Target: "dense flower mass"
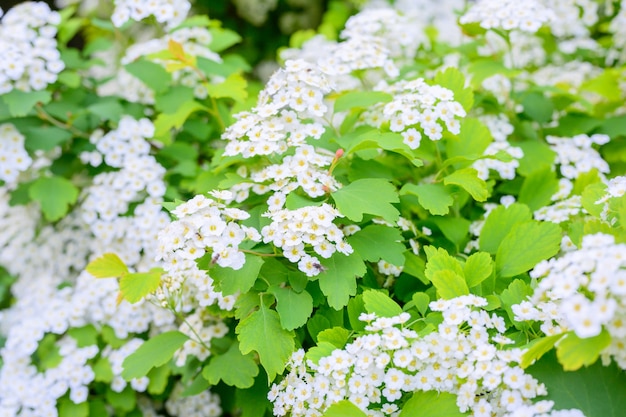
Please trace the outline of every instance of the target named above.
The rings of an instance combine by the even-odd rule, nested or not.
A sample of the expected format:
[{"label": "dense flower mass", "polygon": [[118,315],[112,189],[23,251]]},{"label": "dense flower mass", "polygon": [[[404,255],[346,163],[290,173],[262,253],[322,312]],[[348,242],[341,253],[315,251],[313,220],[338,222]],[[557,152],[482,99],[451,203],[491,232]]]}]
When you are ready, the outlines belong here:
[{"label": "dense flower mass", "polygon": [[529,0],[522,3],[512,0],[480,0],[474,5],[461,17],[460,22],[462,24],[475,22],[480,23],[480,26],[486,29],[495,29],[512,30],[517,29],[531,33],[535,32],[544,24],[550,21],[554,18],[554,13],[536,0]]},{"label": "dense flower mass", "polygon": [[23,135],[16,129],[14,125],[8,123],[0,125],[0,179],[9,184],[15,183],[21,171],[25,171],[32,164],[32,159],[26,151],[24,147],[25,139]]},{"label": "dense flower mass", "polygon": [[172,27],[177,25],[183,21],[191,7],[190,1],[185,0],[115,0],[115,9],[111,17],[112,22],[115,26],[120,27],[129,20],[140,21],[152,15],[158,22]]}]

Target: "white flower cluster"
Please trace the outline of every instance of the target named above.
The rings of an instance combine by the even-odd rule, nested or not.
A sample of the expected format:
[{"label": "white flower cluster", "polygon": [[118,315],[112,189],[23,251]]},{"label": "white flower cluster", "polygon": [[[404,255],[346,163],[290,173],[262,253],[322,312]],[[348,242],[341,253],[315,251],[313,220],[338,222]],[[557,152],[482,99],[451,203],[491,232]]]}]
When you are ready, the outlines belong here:
[{"label": "white flower cluster", "polygon": [[209,349],[211,340],[223,337],[228,333],[229,329],[227,325],[222,320],[212,316],[202,309],[198,309],[194,313],[187,315],[184,323],[179,327],[179,331],[190,337],[174,355],[176,365],[181,367],[185,365],[187,358],[196,358],[203,362],[211,353]]},{"label": "white flower cluster", "polygon": [[595,144],[600,145],[608,143],[610,139],[608,135],[600,134],[594,134],[590,136],[585,134],[580,134],[570,138],[557,137],[547,135],[546,140],[551,148],[556,154],[555,164],[560,165],[560,172],[565,178],[572,179],[576,179],[580,173],[588,172],[595,168],[599,171],[600,175],[608,173],[610,169],[607,163],[596,150],[591,147]]},{"label": "white flower cluster", "polygon": [[165,408],[169,415],[180,417],[219,417],[223,415],[220,403],[220,397],[216,394],[214,394],[207,390],[196,395],[188,396],[182,396],[185,388],[182,384],[177,383],[165,404]]},{"label": "white flower cluster", "polygon": [[621,0],[619,6],[619,10],[615,17],[612,20],[609,26],[609,31],[613,34],[612,41],[612,46],[609,48],[606,59],[607,63],[612,63],[616,62],[623,63],[626,59],[626,0]]},{"label": "white flower cluster", "polygon": [[589,27],[598,22],[598,3],[592,0],[539,0],[540,3],[551,10],[554,16],[549,23],[552,34],[560,38],[565,37],[588,38],[589,34]]},{"label": "white flower cluster", "polygon": [[[422,131],[430,140],[441,140],[444,127],[453,134],[458,134],[460,130],[459,118],[465,117],[466,113],[463,107],[455,101],[453,92],[446,88],[437,85],[431,86],[425,83],[421,77],[410,81],[402,80],[390,85],[383,80],[373,89],[393,95],[393,100],[388,103],[382,103],[372,106],[362,114],[360,119],[361,123],[374,126],[379,128],[388,121],[390,130],[394,132],[402,132],[403,140],[412,150],[419,147]],[[416,130],[419,125],[420,130]]]},{"label": "white flower cluster", "polygon": [[575,195],[568,198],[558,201],[553,204],[539,208],[533,213],[534,219],[541,221],[549,221],[555,223],[561,223],[568,220],[572,217],[576,216],[585,212],[582,206],[582,201],[580,195]]},{"label": "white flower cluster", "polygon": [[4,181],[6,186],[12,186],[16,181],[20,173],[28,169],[31,165],[33,161],[24,147],[25,138],[12,123],[7,123],[0,125],[0,180]]},{"label": "white flower cluster", "polygon": [[555,18],[554,13],[536,0],[527,0],[523,3],[513,0],[480,0],[470,8],[460,19],[461,24],[478,22],[484,29],[520,30],[532,33],[537,32],[541,26],[549,22]]},{"label": "white flower cluster", "polygon": [[[457,405],[462,412],[470,411],[475,417],[514,416],[548,416],[553,403],[545,400],[533,405],[531,400],[546,393],[544,386],[523,371],[519,364],[523,352],[519,349],[502,349],[497,346],[512,342],[502,334],[506,329],[503,318],[480,309],[487,304],[485,299],[470,295],[448,300],[439,300],[430,304],[431,310],[442,312],[443,320],[436,331],[421,337],[411,329],[397,326],[406,323],[410,317],[407,312],[391,318],[378,318],[372,314],[362,314],[360,319],[369,322],[364,333],[341,349],[334,350],[330,356],[322,357],[317,363],[305,359],[304,350],[299,350],[293,354],[288,364],[289,374],[279,383],[272,386],[267,398],[274,403],[273,413],[277,416],[321,416],[326,408],[346,398],[372,417],[398,416],[398,403],[406,399],[406,395],[415,391],[430,391],[449,392],[457,395]],[[583,416],[571,412],[571,416]]]},{"label": "white flower cluster", "polygon": [[[212,36],[206,28],[200,27],[192,27],[179,29],[158,39],[153,39],[135,44],[128,48],[121,60],[121,65],[126,65],[140,58],[168,49],[168,42],[174,41],[180,44],[186,53],[196,57],[202,57],[217,62],[221,62],[221,57],[207,47],[211,42]],[[139,79],[121,67],[113,75],[112,79],[98,86],[98,94],[102,96],[109,96],[113,95],[121,97],[131,102],[136,102],[144,104],[155,104],[155,92]],[[173,83],[192,88],[196,97],[202,99],[207,97],[208,92],[198,73],[189,68],[183,68],[172,72]],[[165,66],[167,62],[161,59],[150,59],[150,61]]]},{"label": "white flower cluster", "polygon": [[309,206],[294,210],[278,209],[269,212],[265,215],[271,218],[272,222],[261,230],[264,243],[271,243],[275,246],[282,249],[285,257],[291,262],[298,262],[298,268],[308,276],[314,276],[323,271],[323,267],[316,256],[307,253],[307,249],[312,249],[315,253],[324,258],[330,258],[336,251],[348,256],[354,250],[344,239],[344,233],[332,222],[338,217],[343,217],[339,211],[325,203],[320,206]]},{"label": "white flower cluster", "polygon": [[111,18],[114,25],[119,27],[129,20],[140,21],[153,15],[158,22],[164,24],[169,27],[174,27],[183,21],[192,6],[188,0],[114,0],[115,8]]},{"label": "white flower cluster", "polygon": [[586,81],[602,74],[602,69],[590,63],[576,60],[565,63],[561,65],[546,65],[531,74],[530,77],[535,84],[543,86],[557,86],[562,89],[565,89],[572,93],[576,93],[581,85]]},{"label": "white flower cluster", "polygon": [[521,148],[513,146],[506,140],[509,135],[513,133],[513,127],[508,120],[505,115],[501,114],[496,116],[492,115],[481,116],[480,120],[484,122],[489,129],[495,141],[490,143],[483,153],[485,156],[498,154],[500,152],[504,152],[510,155],[513,159],[507,162],[496,159],[490,158],[479,159],[472,164],[472,167],[476,169],[478,173],[478,177],[484,180],[488,179],[492,170],[497,172],[502,179],[511,179],[515,178],[516,173],[515,171],[519,165],[519,159],[523,158],[524,154]]},{"label": "white flower cluster", "polygon": [[56,25],[60,24],[61,18],[57,12],[51,10],[46,3],[29,1],[15,6],[6,13],[0,25],[0,71],[0,94],[8,93],[14,89],[23,91],[42,90],[57,80],[58,75],[65,67],[57,47],[57,42],[55,38],[57,31]]},{"label": "white flower cluster", "polygon": [[295,60],[285,62],[285,68],[279,70],[272,75],[266,87],[259,95],[259,104],[249,112],[242,112],[235,115],[236,122],[226,129],[222,137],[229,141],[225,149],[224,156],[242,155],[246,159],[257,155],[284,154],[288,148],[304,145],[307,138],[319,139],[324,132],[324,126],[317,122],[305,122],[305,120],[321,118],[327,113],[327,107],[324,101],[324,95],[332,90],[332,86],[318,67],[303,60]]},{"label": "white flower cluster", "polygon": [[[115,392],[121,392],[127,387],[128,383],[121,375],[123,370],[123,363],[125,359],[136,351],[144,342],[144,340],[136,338],[132,338],[119,349],[114,349],[110,346],[105,347],[102,353],[102,357],[106,357],[110,365],[113,376],[111,384],[111,389]],[[131,387],[138,392],[145,392],[150,381],[148,377],[146,376],[139,378],[133,378],[130,382]]]},{"label": "white flower cluster", "polygon": [[171,300],[171,296],[180,295],[184,284],[188,292],[192,285],[197,291],[195,296],[202,307],[217,302],[221,308],[231,309],[234,303],[234,297],[225,297],[213,289],[213,280],[208,276],[207,271],[201,271],[195,261],[209,252],[212,262],[222,267],[227,267],[237,270],[244,266],[245,256],[238,246],[246,239],[260,242],[261,236],[256,229],[238,224],[238,221],[247,219],[251,216],[242,210],[231,208],[216,200],[229,200],[233,197],[229,191],[212,192],[215,200],[199,195],[177,207],[171,212],[178,218],[158,233],[158,249],[157,260],[163,261],[163,267],[167,273],[162,280],[162,284],[156,294],[157,299],[166,306],[170,300],[176,305],[182,300]]},{"label": "white flower cluster", "polygon": [[617,220],[614,216],[614,213],[610,213],[610,205],[612,200],[622,198],[626,192],[626,176],[619,176],[612,179],[607,182],[607,187],[605,195],[597,201],[596,200],[595,204],[603,204],[603,209],[601,213],[601,218],[606,221],[612,224]]},{"label": "white flower cluster", "polygon": [[580,249],[567,252],[560,257],[540,262],[531,272],[531,277],[539,279],[538,286],[530,299],[512,307],[517,320],[542,321],[541,329],[546,335],[558,334],[571,329],[581,338],[587,338],[599,335],[604,327],[611,335],[611,343],[603,352],[603,359],[613,358],[621,368],[626,369],[626,258],[626,244],[616,244],[613,236],[599,233],[584,236]]}]

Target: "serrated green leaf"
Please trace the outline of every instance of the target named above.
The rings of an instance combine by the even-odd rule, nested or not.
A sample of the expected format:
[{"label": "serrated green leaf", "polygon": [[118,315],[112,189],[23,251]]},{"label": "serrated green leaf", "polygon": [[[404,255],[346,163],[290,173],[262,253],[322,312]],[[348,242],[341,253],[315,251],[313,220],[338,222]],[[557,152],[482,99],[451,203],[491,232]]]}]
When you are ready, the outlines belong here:
[{"label": "serrated green leaf", "polygon": [[349,339],[351,332],[343,327],[338,327],[336,326],[329,329],[325,329],[317,334],[318,343],[325,342],[333,344],[336,348],[341,349],[345,346]]},{"label": "serrated green leaf", "polygon": [[391,204],[399,202],[398,194],[395,187],[390,183],[381,179],[374,179],[370,178],[357,180],[341,188],[331,194],[339,211],[349,219],[355,221],[361,221],[365,213],[379,216],[390,222],[394,222],[398,220],[399,216],[399,211]]},{"label": "serrated green leaf", "polygon": [[367,290],[363,292],[363,299],[365,307],[368,313],[375,313],[379,317],[395,317],[402,313],[402,308],[386,294],[380,291],[374,290]]},{"label": "serrated green leaf", "polygon": [[163,270],[160,268],[152,268],[149,272],[141,273],[132,273],[124,274],[120,279],[120,291],[124,299],[131,303],[135,303],[139,301],[149,294],[155,291],[159,287]]},{"label": "serrated green leaf", "polygon": [[86,270],[88,273],[97,278],[104,278],[121,277],[129,272],[127,267],[123,261],[114,253],[106,253],[92,261],[87,265]]},{"label": "serrated green leaf", "polygon": [[400,133],[387,132],[383,133],[376,129],[371,129],[361,132],[358,130],[337,140],[340,145],[346,149],[345,154],[350,155],[357,152],[370,150],[374,156],[378,156],[378,151],[382,149],[394,152],[404,156],[416,167],[424,166],[422,160],[415,157],[414,152],[410,147],[403,142],[404,139]]},{"label": "serrated green leaf", "polygon": [[552,349],[555,345],[565,334],[561,333],[556,335],[548,336],[539,338],[534,340],[525,347],[526,350],[523,355],[520,364],[521,368],[526,368],[542,357],[545,354]]},{"label": "serrated green leaf", "polygon": [[220,291],[225,295],[231,295],[237,292],[245,293],[250,290],[258,277],[264,261],[260,256],[252,255],[245,253],[246,262],[241,269],[235,270],[229,267],[221,267],[217,265],[211,268],[210,272],[211,276],[215,281],[219,287]]},{"label": "serrated green leaf", "polygon": [[464,278],[451,270],[439,270],[432,273],[430,278],[440,297],[446,299],[450,299],[469,294],[469,290]]},{"label": "serrated green leaf", "polygon": [[89,406],[87,402],[76,404],[67,398],[63,398],[59,400],[58,407],[58,412],[59,417],[87,417],[89,414]]},{"label": "serrated green leaf", "polygon": [[45,91],[24,92],[13,88],[9,93],[2,94],[2,98],[7,105],[11,116],[16,117],[23,117],[29,114],[34,107],[38,103],[46,104],[50,102],[52,97],[50,92],[43,90]]},{"label": "serrated green leaf", "polygon": [[288,330],[293,330],[306,324],[307,320],[311,315],[313,310],[313,301],[311,295],[305,291],[298,293],[289,288],[284,288],[276,286],[272,286],[267,290],[276,297],[277,302],[276,309],[279,315],[282,326]]},{"label": "serrated green leaf", "polygon": [[585,338],[580,338],[572,331],[568,332],[558,345],[556,350],[558,361],[562,365],[564,370],[569,371],[574,371],[584,366],[588,366],[596,362],[600,354],[611,342],[611,336],[604,328],[601,333],[595,337]]},{"label": "serrated green leaf", "polygon": [[366,267],[363,261],[357,253],[352,253],[349,257],[337,252],[331,258],[323,260],[322,263],[326,270],[319,275],[319,284],[322,291],[327,298],[328,304],[335,309],[338,310],[347,305],[350,297],[355,295],[357,289],[356,278],[363,276],[366,272]]},{"label": "serrated green leaf", "polygon": [[128,72],[141,81],[156,93],[162,93],[168,89],[172,82],[172,75],[167,72],[165,68],[159,64],[140,58],[124,66],[127,72]]},{"label": "serrated green leaf", "polygon": [[624,395],[624,387],[626,387],[626,373],[613,363],[607,367],[598,362],[588,367],[583,367],[576,371],[564,371],[558,362],[553,352],[549,352],[535,364],[526,370],[547,387],[547,396],[541,399],[555,401],[555,409],[560,410],[576,408],[582,411],[586,417],[623,417],[626,406],[626,395]]},{"label": "serrated green leaf", "polygon": [[416,391],[408,401],[404,405],[398,417],[461,417],[469,415],[461,412],[456,404],[456,395],[444,392],[428,391]]},{"label": "serrated green leaf", "polygon": [[426,278],[432,281],[432,277],[435,272],[443,270],[449,270],[462,277],[463,277],[464,273],[463,269],[459,261],[453,257],[443,248],[437,248],[430,246],[425,246],[424,250],[427,256],[428,262],[426,263],[425,274]]},{"label": "serrated green leaf", "polygon": [[445,177],[443,181],[445,185],[456,185],[462,188],[470,194],[474,200],[481,202],[486,200],[489,195],[489,192],[485,181],[478,177],[477,171],[473,168],[464,168],[454,172],[451,174]]},{"label": "serrated green leaf", "polygon": [[489,214],[481,231],[479,239],[479,248],[483,251],[495,254],[499,247],[501,242],[510,230],[517,224],[527,222],[532,219],[532,214],[527,206],[520,204],[513,204],[507,207],[501,206],[496,208]]},{"label": "serrated green leaf", "polygon": [[46,219],[52,222],[59,220],[68,213],[70,206],[76,202],[78,197],[79,191],[77,187],[72,184],[72,182],[62,177],[55,176],[53,177],[41,177],[34,181],[28,189],[28,193],[31,199],[40,203],[41,209]]},{"label": "serrated green leaf", "polygon": [[559,189],[559,182],[554,171],[547,165],[542,168],[534,171],[526,177],[522,186],[518,199],[519,202],[525,204],[533,211],[550,204],[551,198]]},{"label": "serrated green leaf", "polygon": [[187,385],[181,394],[182,397],[195,396],[210,388],[210,384],[200,373]]},{"label": "serrated green leaf", "polygon": [[405,261],[404,253],[406,249],[402,243],[403,238],[401,232],[397,229],[382,225],[374,225],[368,226],[352,235],[347,238],[348,242],[364,261],[376,262],[382,259],[396,266],[403,266]]},{"label": "serrated green leaf", "polygon": [[282,373],[285,367],[287,361],[295,348],[294,335],[293,331],[285,330],[281,325],[278,313],[261,303],[258,310],[247,317],[240,321],[236,328],[236,332],[239,336],[240,348],[241,353],[247,354],[254,350],[259,354],[259,358],[262,365],[267,373],[269,381],[272,381],[277,375]]},{"label": "serrated green leaf", "polygon": [[478,285],[490,276],[493,270],[493,262],[491,256],[487,253],[483,252],[479,252],[471,255],[467,260],[463,268],[467,285],[471,288]]},{"label": "serrated green leaf", "polygon": [[338,402],[331,405],[322,415],[322,417],[367,417],[365,413],[354,404],[348,400],[343,400]]},{"label": "serrated green leaf", "polygon": [[452,196],[443,184],[423,184],[417,185],[408,183],[404,185],[400,191],[400,195],[413,195],[417,196],[420,205],[434,215],[443,215],[448,214],[449,208],[455,202]]},{"label": "serrated green leaf", "polygon": [[393,98],[391,95],[383,92],[375,91],[352,91],[354,92],[349,92],[342,95],[335,101],[334,108],[334,112],[340,112],[348,110],[352,108],[366,108],[378,103],[385,103],[390,102]]},{"label": "serrated green leaf", "polygon": [[238,102],[243,102],[246,100],[248,93],[246,88],[247,86],[247,82],[243,76],[239,73],[233,73],[226,78],[221,84],[211,84],[207,85],[207,90],[210,96],[214,98],[231,98]]},{"label": "serrated green leaf", "polygon": [[457,68],[449,67],[442,71],[438,72],[433,79],[433,83],[449,89],[454,93],[454,100],[463,106],[466,111],[468,111],[472,108],[474,100],[473,93],[470,87],[465,88],[465,77]]},{"label": "serrated green leaf", "polygon": [[493,140],[491,133],[487,127],[480,121],[474,118],[469,117],[462,120],[460,133],[455,137],[446,140],[446,152],[449,158],[464,157],[471,158],[463,166],[469,166],[473,160],[482,156],[489,145]]},{"label": "serrated green leaf", "polygon": [[338,349],[333,343],[325,341],[321,341],[315,346],[309,349],[306,354],[306,359],[313,361],[316,365],[321,358],[330,356],[334,350]]},{"label": "serrated green leaf", "polygon": [[497,272],[500,277],[509,277],[517,275],[532,269],[536,264],[557,254],[560,250],[560,246],[562,238],[562,229],[556,224],[547,222],[543,223],[533,221],[515,225],[503,239],[496,253],[496,268]]},{"label": "serrated green leaf", "polygon": [[203,377],[212,385],[216,385],[221,380],[227,385],[234,386],[238,388],[250,388],[254,383],[254,378],[259,374],[259,368],[254,359],[252,354],[243,355],[240,351],[238,343],[233,343],[230,347],[227,352],[213,357],[208,365],[203,368],[202,373]]},{"label": "serrated green leaf", "polygon": [[169,331],[152,337],[141,345],[135,352],[131,354],[124,360],[123,365],[122,377],[127,380],[146,376],[152,368],[161,366],[171,360],[174,354],[190,337],[178,331]]}]

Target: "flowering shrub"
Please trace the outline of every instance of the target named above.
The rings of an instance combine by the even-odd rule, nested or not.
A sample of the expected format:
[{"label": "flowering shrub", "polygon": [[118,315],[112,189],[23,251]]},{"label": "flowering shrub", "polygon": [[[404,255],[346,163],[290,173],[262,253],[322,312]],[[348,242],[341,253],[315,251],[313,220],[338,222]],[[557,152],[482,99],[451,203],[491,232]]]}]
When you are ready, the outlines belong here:
[{"label": "flowering shrub", "polygon": [[[60,12],[38,2],[25,2],[3,13],[0,29],[0,147],[0,416],[350,416],[619,417],[623,411],[626,382],[626,141],[623,2],[584,0],[483,1],[331,1],[318,32],[296,32],[271,74],[256,82],[264,67],[251,68],[235,46],[251,41],[201,12],[201,1],[118,1],[59,2]],[[260,26],[277,1],[238,1],[232,6],[254,24]]]}]

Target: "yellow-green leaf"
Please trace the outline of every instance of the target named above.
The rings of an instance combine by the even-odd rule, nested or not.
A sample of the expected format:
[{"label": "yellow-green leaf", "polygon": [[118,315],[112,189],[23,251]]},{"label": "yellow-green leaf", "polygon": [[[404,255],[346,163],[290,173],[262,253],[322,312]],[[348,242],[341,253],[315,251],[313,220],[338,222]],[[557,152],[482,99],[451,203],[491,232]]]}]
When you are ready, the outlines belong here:
[{"label": "yellow-green leaf", "polygon": [[135,303],[154,291],[158,288],[163,272],[162,268],[152,268],[149,272],[143,273],[132,273],[123,275],[120,280],[120,291],[124,299],[125,299],[131,303]]},{"label": "yellow-green leaf", "polygon": [[92,261],[86,266],[86,271],[97,278],[105,278],[120,277],[128,273],[128,268],[120,258],[115,254],[111,253],[107,253]]}]

